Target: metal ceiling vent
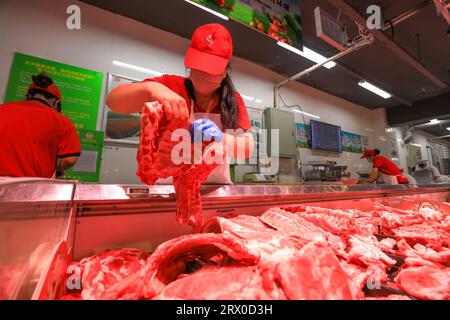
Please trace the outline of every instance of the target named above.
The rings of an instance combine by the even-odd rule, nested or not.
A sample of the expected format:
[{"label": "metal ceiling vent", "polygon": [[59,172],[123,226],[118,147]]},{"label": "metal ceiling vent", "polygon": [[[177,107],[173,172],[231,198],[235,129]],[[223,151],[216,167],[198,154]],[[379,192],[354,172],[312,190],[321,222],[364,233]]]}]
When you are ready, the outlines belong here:
[{"label": "metal ceiling vent", "polygon": [[318,37],[332,46],[341,51],[344,51],[347,47],[347,37],[346,30],[345,26],[335,19],[329,14],[321,9],[320,7],[316,7],[314,11],[315,17],[316,29],[317,37]]}]

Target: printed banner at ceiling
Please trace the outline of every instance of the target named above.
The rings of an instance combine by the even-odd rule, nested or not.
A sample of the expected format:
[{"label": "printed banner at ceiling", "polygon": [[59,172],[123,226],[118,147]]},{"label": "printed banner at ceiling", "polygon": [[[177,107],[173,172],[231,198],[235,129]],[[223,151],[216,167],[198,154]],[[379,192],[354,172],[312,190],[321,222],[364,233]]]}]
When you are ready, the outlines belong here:
[{"label": "printed banner at ceiling", "polygon": [[303,49],[303,32],[301,24],[300,2],[301,0],[192,0],[195,2],[208,8],[227,16],[232,19],[266,34],[274,39],[288,44],[301,50]]}]

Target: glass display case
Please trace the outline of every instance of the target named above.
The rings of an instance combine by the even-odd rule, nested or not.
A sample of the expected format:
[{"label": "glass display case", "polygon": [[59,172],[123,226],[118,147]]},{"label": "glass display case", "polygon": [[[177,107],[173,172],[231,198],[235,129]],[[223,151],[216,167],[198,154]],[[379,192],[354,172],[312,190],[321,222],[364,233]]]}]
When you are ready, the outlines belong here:
[{"label": "glass display case", "polygon": [[[190,228],[176,223],[174,190],[172,186],[156,186],[83,184],[50,180],[20,180],[0,181],[0,299],[55,299],[63,293],[65,286],[65,273],[69,263],[98,253],[106,249],[123,248],[136,248],[151,252],[160,244],[175,237],[192,232]],[[335,209],[359,209],[365,211],[372,210],[375,203],[410,209],[430,206],[438,210],[448,210],[445,204],[450,199],[450,185],[263,185],[203,186],[202,191],[203,214],[206,220],[213,217],[245,214],[258,216],[270,208],[293,204],[304,204]]]},{"label": "glass display case", "polygon": [[[48,273],[55,256],[68,257],[67,245],[72,248],[72,229],[75,217],[73,210],[72,201],[76,183],[70,182],[63,182],[35,179],[0,179],[0,299],[37,299],[36,292],[44,286],[45,277]],[[60,254],[63,247],[67,248]]]}]

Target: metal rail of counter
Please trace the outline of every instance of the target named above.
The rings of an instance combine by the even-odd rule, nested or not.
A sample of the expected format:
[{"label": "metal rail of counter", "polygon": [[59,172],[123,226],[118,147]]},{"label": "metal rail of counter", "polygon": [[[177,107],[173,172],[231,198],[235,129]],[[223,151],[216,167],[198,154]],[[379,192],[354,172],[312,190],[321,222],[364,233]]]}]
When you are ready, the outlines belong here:
[{"label": "metal rail of counter", "polygon": [[[203,210],[213,210],[219,214],[246,208],[259,208],[315,202],[362,199],[437,193],[450,193],[450,184],[448,185],[429,185],[425,186],[405,185],[356,185],[352,186],[338,185],[251,185],[203,186],[201,190]],[[145,186],[115,185],[81,185],[77,186],[74,199],[79,216],[119,214],[159,213],[174,212],[176,207],[174,190],[173,186]]]}]

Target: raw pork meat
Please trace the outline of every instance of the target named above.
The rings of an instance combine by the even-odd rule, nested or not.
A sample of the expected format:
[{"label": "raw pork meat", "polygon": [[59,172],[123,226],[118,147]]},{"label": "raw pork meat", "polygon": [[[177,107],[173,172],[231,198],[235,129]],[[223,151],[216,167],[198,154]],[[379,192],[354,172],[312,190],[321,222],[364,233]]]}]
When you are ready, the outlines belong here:
[{"label": "raw pork meat", "polygon": [[397,275],[396,281],[402,289],[412,296],[422,299],[427,299],[446,300],[450,299],[450,271],[437,268],[433,268],[425,266],[421,267],[411,267],[403,270]]},{"label": "raw pork meat", "polygon": [[[164,243],[158,247],[155,251],[148,259],[145,266],[138,276],[138,281],[144,285],[142,293],[145,298],[151,298],[158,294],[171,282],[177,279],[179,275],[183,273],[188,262],[200,258],[206,261],[218,256],[245,264],[256,264],[259,260],[259,252],[252,252],[246,247],[243,242],[234,237],[220,234],[197,234],[179,237]],[[117,292],[120,296],[123,292]]]},{"label": "raw pork meat", "polygon": [[329,247],[320,243],[311,242],[307,245],[295,256],[286,263],[279,263],[277,270],[279,281],[288,299],[306,299],[323,300],[321,299],[342,300],[348,300],[353,298],[349,285],[349,279],[347,275],[341,267],[337,258]]},{"label": "raw pork meat", "polygon": [[203,268],[190,276],[175,281],[171,283],[157,296],[153,299],[166,300],[171,299],[204,300],[256,300],[260,299],[267,300],[272,298],[265,290],[263,284],[263,279],[260,274],[257,266],[235,266],[232,265],[223,267]]},{"label": "raw pork meat", "polygon": [[382,252],[377,239],[374,236],[370,237],[364,237],[357,235],[352,235],[349,240],[350,244],[349,261],[353,261],[353,262],[367,266],[373,265],[377,265],[386,267],[390,267],[396,264],[396,261],[392,259]]},{"label": "raw pork meat", "polygon": [[[80,261],[82,288],[81,297],[85,300],[111,299],[111,297],[106,293],[110,287],[134,274],[142,268],[145,264],[145,260],[149,254],[137,249],[122,249],[118,250],[110,250]],[[128,292],[128,295],[124,298],[129,299],[133,298],[133,292]]]},{"label": "raw pork meat", "polygon": [[[303,299],[408,299],[402,293],[421,299],[449,299],[450,263],[449,234],[441,223],[447,221],[433,211],[422,209],[418,212],[376,205],[374,212],[363,212],[356,210],[335,210],[306,206],[298,206],[270,209],[258,217],[243,215],[232,217],[216,217],[205,223],[200,233],[182,236],[163,243],[147,259],[143,252],[111,251],[83,260],[78,264],[83,270],[83,289],[80,298],[87,299]],[[61,299],[79,299],[77,293],[72,292]],[[377,232],[378,224],[384,226]]]},{"label": "raw pork meat", "polygon": [[137,174],[141,181],[149,185],[153,185],[157,179],[173,176],[177,207],[177,221],[181,224],[187,223],[193,227],[195,232],[199,231],[203,223],[201,198],[200,189],[201,185],[216,166],[215,164],[206,164],[200,160],[199,164],[194,157],[193,147],[190,155],[180,154],[180,159],[188,160],[190,162],[179,164],[174,164],[170,156],[172,153],[172,148],[180,141],[171,141],[172,132],[177,129],[189,129],[190,123],[170,123],[166,121],[162,105],[158,103],[148,103],[143,106],[140,142],[137,156],[138,166]]}]

